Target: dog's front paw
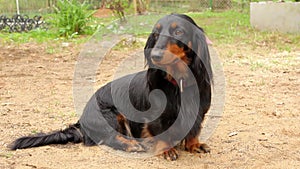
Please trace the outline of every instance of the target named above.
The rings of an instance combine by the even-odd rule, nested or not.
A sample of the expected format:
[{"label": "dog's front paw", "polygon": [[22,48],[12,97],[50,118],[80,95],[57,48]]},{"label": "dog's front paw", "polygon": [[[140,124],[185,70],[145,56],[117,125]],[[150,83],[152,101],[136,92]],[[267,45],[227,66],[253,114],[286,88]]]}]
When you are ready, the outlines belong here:
[{"label": "dog's front paw", "polygon": [[175,148],[171,148],[171,149],[165,151],[161,154],[163,158],[165,158],[167,160],[173,161],[178,159],[179,155],[178,156],[178,152]]},{"label": "dog's front paw", "polygon": [[159,156],[159,157],[163,157],[164,159],[172,161],[177,160],[179,156],[178,151],[174,148],[167,142],[162,140],[158,140],[156,143],[155,148],[155,154]]},{"label": "dog's front paw", "polygon": [[194,143],[196,144],[191,144],[186,146],[185,149],[190,152],[193,153],[210,153],[211,149],[210,148],[207,144],[203,143]]},{"label": "dog's front paw", "polygon": [[139,142],[135,140],[130,140],[127,144],[126,150],[124,151],[131,152],[145,152],[146,150],[145,146]]},{"label": "dog's front paw", "polygon": [[[145,148],[141,143],[134,139],[131,139],[125,138],[122,136],[117,135],[115,138],[116,141],[113,147],[117,149],[121,149],[127,152],[145,152],[146,150]],[[119,147],[121,148],[118,148]]]}]

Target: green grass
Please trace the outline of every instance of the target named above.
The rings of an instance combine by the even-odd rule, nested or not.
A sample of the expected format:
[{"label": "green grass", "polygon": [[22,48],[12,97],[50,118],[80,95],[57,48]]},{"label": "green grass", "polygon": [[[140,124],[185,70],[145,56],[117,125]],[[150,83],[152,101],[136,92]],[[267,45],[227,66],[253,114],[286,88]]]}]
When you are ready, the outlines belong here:
[{"label": "green grass", "polygon": [[248,38],[249,30],[251,29],[249,19],[250,21],[249,15],[246,13],[242,13],[234,11],[216,12],[212,12],[208,11],[203,13],[198,13],[188,14],[193,18],[194,18],[198,25],[204,28],[204,29],[210,38],[215,39],[219,42],[222,43],[231,43],[235,41],[244,40],[247,36]]},{"label": "green grass", "polygon": [[42,42],[55,40],[57,37],[55,32],[45,30],[37,29],[29,32],[15,33],[1,32],[0,35],[0,42],[5,43],[13,42],[18,43],[24,43],[32,41],[41,43]]},{"label": "green grass", "polygon": [[[240,12],[233,10],[222,12],[213,12],[209,11],[198,13],[186,13],[194,19],[199,26],[203,27],[210,39],[216,44],[236,44],[237,46],[246,45],[253,50],[262,46],[281,51],[290,51],[299,50],[300,42],[300,35],[292,34],[287,34],[276,32],[267,32],[259,31],[251,27],[249,12]],[[112,22],[116,17],[104,18],[95,19],[91,24],[96,27],[98,27],[98,31],[93,36],[97,36],[101,39],[102,36],[110,33],[125,34],[132,34],[137,36],[141,36],[146,38],[151,31],[154,24],[163,14],[157,15],[127,16],[128,24],[121,24],[117,21]],[[47,31],[37,30],[26,33],[6,33],[0,32],[0,41],[4,42],[11,42],[24,43],[33,41],[40,42],[67,41],[63,38],[60,38],[54,28]],[[78,36],[74,39],[68,40],[77,43],[82,43],[87,41],[92,35],[86,35],[84,36]],[[54,16],[49,15],[44,17],[47,19]]]},{"label": "green grass", "polygon": [[254,49],[260,46],[264,46],[275,49],[281,51],[287,51],[300,50],[300,34],[290,34],[275,32],[260,31],[255,29],[251,27],[250,22],[250,17],[249,12],[243,12],[243,13],[235,11],[228,11],[217,13],[208,11],[203,13],[194,13],[188,14],[202,27],[203,27],[209,37],[215,42],[219,44],[232,44],[243,45],[243,44],[251,46]]},{"label": "green grass", "polygon": [[[300,50],[300,35],[292,34],[287,34],[276,32],[267,32],[259,31],[251,27],[250,23],[250,19],[249,12],[240,12],[233,10],[222,12],[214,12],[208,11],[200,13],[186,13],[194,19],[199,26],[203,27],[209,37],[214,43],[221,44],[236,44],[237,46],[242,45],[247,46],[253,50],[261,46],[264,46],[271,49],[271,48],[275,49],[279,51],[287,51]],[[120,34],[124,33],[129,34],[133,34],[139,36],[147,37],[151,31],[153,26],[158,19],[164,15],[161,14],[159,15],[152,15],[136,16],[128,17],[128,23],[123,27],[123,31],[119,32]],[[121,26],[117,24],[113,26],[118,28]]]}]

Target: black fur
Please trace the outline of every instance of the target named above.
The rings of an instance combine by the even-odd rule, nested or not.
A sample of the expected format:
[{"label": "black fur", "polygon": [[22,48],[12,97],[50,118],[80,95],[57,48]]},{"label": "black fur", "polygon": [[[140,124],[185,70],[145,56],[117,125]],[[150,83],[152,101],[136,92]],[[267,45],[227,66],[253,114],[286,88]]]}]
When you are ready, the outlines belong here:
[{"label": "black fur", "polygon": [[78,143],[82,142],[83,139],[80,132],[79,131],[80,125],[81,124],[77,123],[74,125],[70,125],[67,129],[55,132],[48,134],[40,134],[33,136],[28,136],[19,138],[10,146],[11,150],[22,149],[24,148],[35,147],[52,144],[66,144],[69,142]]},{"label": "black fur", "polygon": [[[210,106],[211,100],[212,73],[210,65],[210,57],[204,34],[203,29],[197,26],[191,18],[185,15],[177,14],[172,14],[166,16],[157,22],[160,24],[160,30],[154,28],[147,41],[144,50],[145,58],[148,66],[148,70],[126,76],[109,83],[95,92],[87,104],[81,117],[77,123],[64,130],[45,135],[31,136],[23,137],[16,140],[10,147],[12,150],[39,146],[51,144],[65,144],[68,142],[78,143],[83,141],[85,145],[105,144],[114,148],[129,151],[143,151],[144,146],[139,142],[128,142],[131,140],[139,140],[139,138],[156,136],[170,129],[167,133],[167,137],[158,137],[157,140],[166,142],[171,146],[183,140],[191,140],[199,135],[203,119]],[[166,42],[175,44],[183,48],[189,61],[188,66],[196,80],[195,84],[187,77],[184,79],[190,84],[185,87],[183,92],[180,92],[179,86],[165,77],[169,74],[159,65],[153,63],[151,52],[153,48],[160,48],[165,51]],[[176,22],[186,31],[184,36],[174,36],[168,32],[170,26],[170,22]],[[185,138],[178,138],[184,127],[191,128]],[[180,123],[182,127],[174,128],[170,128],[178,117],[182,117]],[[153,92],[156,88],[164,92],[165,96]],[[190,121],[190,116],[196,113],[196,119]],[[155,119],[157,112],[161,111],[163,109],[163,113]],[[130,120],[134,118],[138,118],[138,122]],[[160,31],[164,31],[169,35],[164,35]],[[164,110],[163,104],[167,104]],[[195,94],[196,89],[200,92]],[[163,101],[166,96],[167,102]],[[179,114],[181,109],[184,113]],[[173,78],[178,82],[179,79]],[[152,97],[149,96],[152,91]],[[160,40],[164,37],[164,41]],[[200,100],[196,98],[200,96]],[[148,134],[146,137],[145,132]]]}]

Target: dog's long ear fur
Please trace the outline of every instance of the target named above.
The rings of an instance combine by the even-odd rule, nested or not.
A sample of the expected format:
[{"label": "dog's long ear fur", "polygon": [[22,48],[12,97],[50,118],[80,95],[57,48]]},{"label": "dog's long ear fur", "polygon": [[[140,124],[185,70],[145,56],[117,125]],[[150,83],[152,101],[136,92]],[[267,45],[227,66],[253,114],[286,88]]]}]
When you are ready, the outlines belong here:
[{"label": "dog's long ear fur", "polygon": [[209,85],[213,84],[213,77],[211,65],[210,60],[210,56],[208,47],[203,29],[195,25],[195,27],[193,39],[192,41],[193,47],[192,47],[197,56],[195,56],[194,60],[192,63],[192,70],[198,70],[198,71],[194,73],[199,74],[199,77],[201,77],[201,75],[206,82],[206,83],[211,84]]},{"label": "dog's long ear fur", "polygon": [[192,47],[193,53],[195,53],[194,59],[191,66],[192,70],[196,70],[195,72],[197,77],[202,77],[202,79],[206,81],[209,85],[213,84],[213,77],[210,60],[210,56],[206,40],[205,34],[203,29],[196,24],[192,18],[186,15],[173,13],[175,14],[171,14],[173,15],[184,19],[192,24],[193,24],[193,34]]},{"label": "dog's long ear fur", "polygon": [[[147,75],[147,81],[148,81],[147,85],[151,85],[153,87],[152,85],[155,84],[156,84],[155,80],[160,78],[156,77],[158,76],[163,76],[164,72],[159,69],[155,69],[158,67],[154,65],[151,60],[151,52],[155,45],[156,41],[156,40],[153,33],[151,33],[148,38],[145,46],[144,49],[145,63],[145,67],[148,66]],[[157,76],[153,76],[151,75],[156,74],[156,75]],[[159,74],[158,74],[155,73],[160,72]],[[155,77],[157,78],[154,78]]]},{"label": "dog's long ear fur", "polygon": [[153,66],[151,60],[151,51],[155,44],[155,40],[156,41],[153,33],[151,33],[148,38],[146,44],[144,48],[145,64],[145,66],[149,65],[147,66],[151,67]]}]

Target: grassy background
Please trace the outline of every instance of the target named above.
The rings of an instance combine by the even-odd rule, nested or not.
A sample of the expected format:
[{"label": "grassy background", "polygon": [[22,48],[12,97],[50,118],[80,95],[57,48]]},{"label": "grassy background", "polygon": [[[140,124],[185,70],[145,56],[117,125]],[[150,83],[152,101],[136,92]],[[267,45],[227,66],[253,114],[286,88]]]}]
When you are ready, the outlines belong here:
[{"label": "grassy background", "polygon": [[[36,13],[38,12],[39,14],[42,13],[46,13],[50,11],[48,0],[19,0],[19,9],[21,13],[31,14]],[[16,0],[0,0],[0,13],[11,14],[15,14],[17,11]],[[36,10],[33,10],[34,9]]]},{"label": "grassy background", "polygon": [[[276,32],[265,32],[259,31],[251,27],[249,12],[240,12],[233,10],[223,12],[214,12],[208,11],[200,13],[186,13],[190,16],[202,27],[203,27],[210,39],[217,44],[226,44],[247,45],[254,49],[258,46],[267,45],[271,48],[275,48],[280,51],[288,51],[299,50],[300,42],[300,34],[287,34]],[[128,17],[128,21],[127,24],[121,24],[117,21],[113,22],[116,18],[114,17],[102,19],[95,19],[91,24],[99,28],[96,34],[101,35],[111,32],[123,34],[132,34],[143,37],[147,37],[156,21],[163,15],[150,15],[134,16]],[[26,33],[9,33],[1,32],[0,35],[1,43],[15,43],[38,42],[54,42],[69,41],[78,43],[82,43],[89,39],[92,35],[79,36],[73,39],[67,39],[59,37],[55,28],[47,30],[36,30]],[[47,18],[54,17],[49,14],[44,17],[47,22]]]}]

